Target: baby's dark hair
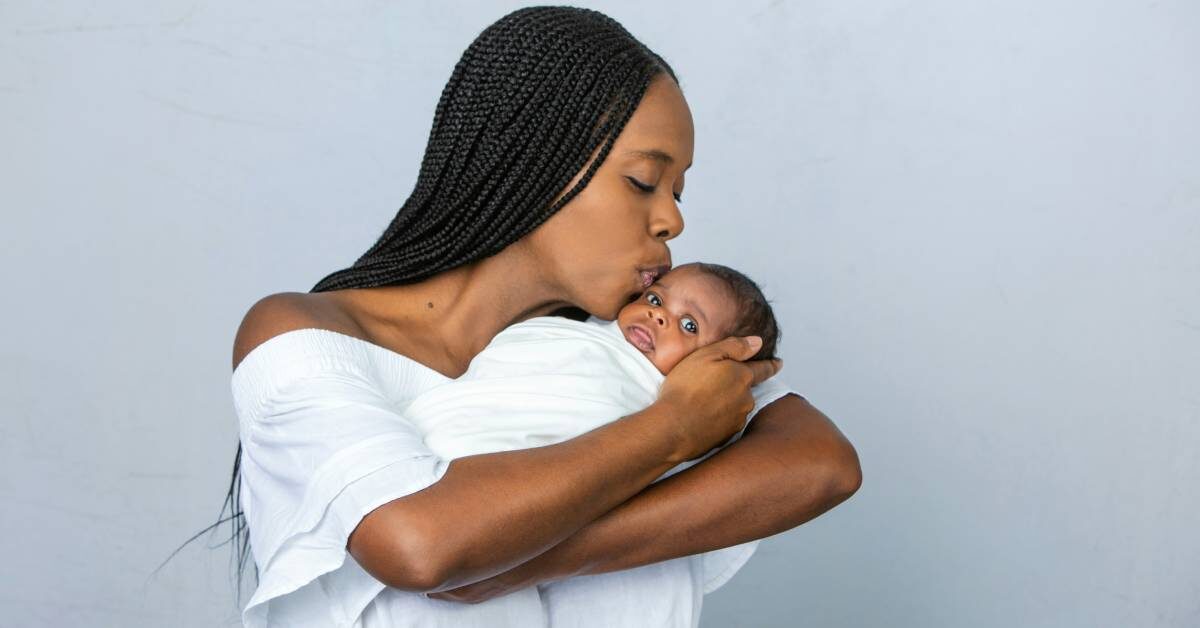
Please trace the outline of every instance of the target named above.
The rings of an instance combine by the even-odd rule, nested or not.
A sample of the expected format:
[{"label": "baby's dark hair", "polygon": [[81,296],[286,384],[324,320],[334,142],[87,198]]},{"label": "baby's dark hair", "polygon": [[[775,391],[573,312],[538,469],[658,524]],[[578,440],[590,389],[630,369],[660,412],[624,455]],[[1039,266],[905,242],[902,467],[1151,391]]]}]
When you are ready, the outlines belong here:
[{"label": "baby's dark hair", "polygon": [[692,262],[682,266],[690,266],[722,282],[734,297],[738,310],[733,328],[726,332],[726,336],[760,336],[763,342],[762,347],[751,359],[774,359],[781,334],[773,309],[758,285],[743,273],[723,265],[710,263]]}]

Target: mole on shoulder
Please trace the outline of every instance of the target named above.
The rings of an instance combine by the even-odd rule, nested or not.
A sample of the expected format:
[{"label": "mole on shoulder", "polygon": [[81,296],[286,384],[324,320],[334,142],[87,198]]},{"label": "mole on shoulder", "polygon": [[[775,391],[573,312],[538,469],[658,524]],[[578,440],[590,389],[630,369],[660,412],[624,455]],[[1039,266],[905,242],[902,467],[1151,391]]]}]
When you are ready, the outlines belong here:
[{"label": "mole on shoulder", "polygon": [[427,307],[428,309],[432,309],[434,306],[432,302],[427,302]]}]

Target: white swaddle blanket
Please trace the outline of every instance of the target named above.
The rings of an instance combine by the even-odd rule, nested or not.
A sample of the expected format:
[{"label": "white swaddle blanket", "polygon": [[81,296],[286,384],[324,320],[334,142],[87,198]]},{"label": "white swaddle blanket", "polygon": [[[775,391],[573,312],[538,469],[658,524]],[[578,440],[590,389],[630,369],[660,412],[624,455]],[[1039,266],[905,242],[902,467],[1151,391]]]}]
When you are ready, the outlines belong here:
[{"label": "white swaddle blanket", "polygon": [[502,330],[472,361],[463,375],[418,395],[402,412],[424,432],[427,445],[438,455],[448,459],[481,453],[536,447],[561,442],[629,414],[645,409],[655,401],[664,377],[644,354],[624,339],[617,322],[597,319],[581,322],[559,317],[546,316],[529,319]]},{"label": "white swaddle blanket", "polygon": [[[557,443],[648,407],[655,401],[665,377],[641,351],[626,341],[617,322],[592,317],[583,322],[548,316],[529,319],[505,328],[473,359],[463,376],[431,388],[412,400],[402,412],[422,430],[427,445],[442,458],[451,459],[476,454],[542,446]],[[538,586],[551,625],[585,626],[584,618],[593,617],[597,626],[630,625],[696,625],[701,597],[730,578],[753,553],[758,540],[718,550],[659,562],[623,571],[575,577]],[[757,406],[749,416],[790,390],[775,382],[753,389]],[[713,450],[704,456],[678,464],[658,479],[675,474],[717,452]],[[578,609],[594,609],[603,604],[604,613],[582,613]]]}]

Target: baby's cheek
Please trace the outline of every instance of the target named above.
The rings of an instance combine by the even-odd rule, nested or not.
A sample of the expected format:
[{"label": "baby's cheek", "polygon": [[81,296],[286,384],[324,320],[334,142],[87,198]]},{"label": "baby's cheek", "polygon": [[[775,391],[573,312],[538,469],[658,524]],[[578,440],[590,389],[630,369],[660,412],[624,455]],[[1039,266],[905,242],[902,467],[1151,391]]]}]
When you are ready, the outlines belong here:
[{"label": "baby's cheek", "polygon": [[667,375],[674,365],[671,360],[665,360],[657,356],[652,358],[652,362],[663,375]]},{"label": "baby's cheek", "polygon": [[680,351],[675,347],[660,346],[656,348],[654,353],[653,362],[664,375],[674,368],[683,358],[686,354]]}]

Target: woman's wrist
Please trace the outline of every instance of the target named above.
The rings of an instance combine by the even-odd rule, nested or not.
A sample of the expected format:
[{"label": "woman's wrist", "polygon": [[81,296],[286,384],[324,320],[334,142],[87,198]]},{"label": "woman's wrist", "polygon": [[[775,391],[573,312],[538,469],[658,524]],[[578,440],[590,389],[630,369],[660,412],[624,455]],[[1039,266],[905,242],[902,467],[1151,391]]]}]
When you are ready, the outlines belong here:
[{"label": "woman's wrist", "polygon": [[575,564],[574,556],[566,546],[570,546],[569,539],[514,569],[516,580],[525,586],[532,586],[554,582],[583,574],[584,570],[582,566]]},{"label": "woman's wrist", "polygon": [[694,457],[691,449],[689,435],[684,432],[682,423],[677,419],[681,412],[680,406],[668,399],[660,398],[653,403],[635,415],[640,420],[656,433],[656,437],[664,443],[663,460],[673,467]]}]

